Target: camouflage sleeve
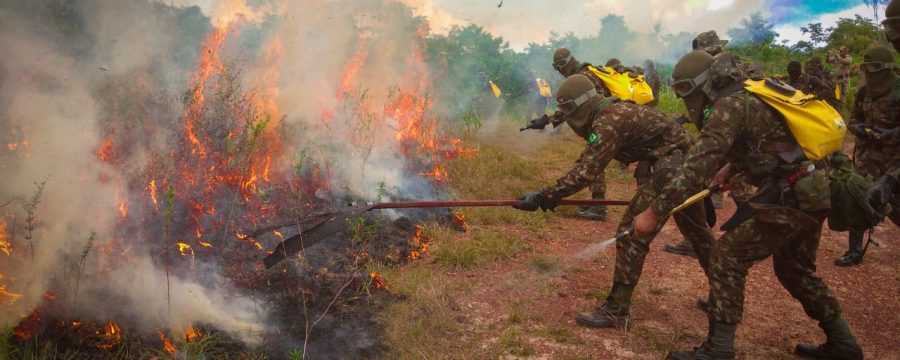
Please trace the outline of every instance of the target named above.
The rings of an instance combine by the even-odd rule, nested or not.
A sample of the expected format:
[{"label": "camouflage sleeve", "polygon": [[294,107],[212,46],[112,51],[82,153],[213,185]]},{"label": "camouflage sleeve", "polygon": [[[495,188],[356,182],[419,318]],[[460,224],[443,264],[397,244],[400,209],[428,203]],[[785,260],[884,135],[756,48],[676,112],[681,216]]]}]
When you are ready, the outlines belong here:
[{"label": "camouflage sleeve", "polygon": [[889,164],[887,169],[888,169],[887,173],[892,177],[895,179],[900,180],[900,155],[895,155],[894,157]]},{"label": "camouflage sleeve", "polygon": [[706,186],[706,184],[724,164],[726,155],[737,137],[745,117],[744,102],[743,96],[729,96],[718,101],[715,105],[708,124],[704,127],[695,145],[691,148],[686,157],[684,166],[675,178],[663,189],[658,197],[651,203],[651,207],[656,214],[667,214],[674,208],[686,199]]},{"label": "camouflage sleeve", "polygon": [[[589,137],[587,145],[571,170],[565,175],[558,179],[555,185],[544,188],[541,192],[552,198],[559,199],[567,197],[586,187],[598,176],[602,173],[620,147],[620,137],[612,126],[602,125],[595,126]],[[594,121],[599,122],[599,119]]]}]

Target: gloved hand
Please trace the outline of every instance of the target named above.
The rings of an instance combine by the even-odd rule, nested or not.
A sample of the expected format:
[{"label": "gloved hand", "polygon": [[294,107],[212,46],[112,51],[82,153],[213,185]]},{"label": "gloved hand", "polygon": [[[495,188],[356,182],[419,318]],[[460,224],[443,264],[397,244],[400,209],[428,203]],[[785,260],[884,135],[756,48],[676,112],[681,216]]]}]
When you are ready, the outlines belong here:
[{"label": "gloved hand", "polygon": [[542,211],[552,210],[557,206],[557,202],[549,197],[540,192],[530,192],[518,198],[519,203],[513,206],[516,209],[533,212],[540,208]]},{"label": "gloved hand", "polygon": [[881,211],[884,207],[892,198],[894,192],[897,188],[898,184],[898,180],[889,175],[884,175],[876,181],[872,188],[867,191],[862,206],[870,220],[870,222],[873,226],[881,222],[885,215]]},{"label": "gloved hand", "polygon": [[865,126],[861,124],[856,123],[848,126],[848,130],[854,135],[858,138],[866,140],[870,137],[866,130]]},{"label": "gloved hand", "polygon": [[880,142],[885,142],[890,141],[896,138],[898,134],[898,128],[891,129],[879,128],[872,128],[871,130],[870,137],[874,140]]},{"label": "gloved hand", "polygon": [[546,115],[542,115],[542,116],[531,120],[527,123],[525,127],[519,130],[522,131],[529,129],[543,130],[549,123],[549,117]]}]

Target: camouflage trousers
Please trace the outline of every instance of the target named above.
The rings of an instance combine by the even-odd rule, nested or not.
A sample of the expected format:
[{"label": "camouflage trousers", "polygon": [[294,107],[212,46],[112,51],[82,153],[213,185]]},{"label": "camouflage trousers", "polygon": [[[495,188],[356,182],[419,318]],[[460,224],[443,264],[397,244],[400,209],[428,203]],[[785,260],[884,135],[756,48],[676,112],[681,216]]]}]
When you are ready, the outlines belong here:
[{"label": "camouflage trousers", "polygon": [[606,188],[605,171],[597,176],[589,185],[589,190],[591,191],[592,199],[606,199]]},{"label": "camouflage trousers", "polygon": [[[891,154],[883,152],[869,151],[860,151],[855,157],[855,163],[857,168],[862,172],[871,176],[873,180],[877,180],[887,172],[887,167],[895,154]],[[886,216],[895,224],[900,227],[900,196],[896,190],[891,202],[892,211]]]},{"label": "camouflage trousers", "polygon": [[[641,275],[645,259],[649,251],[649,245],[661,229],[657,228],[654,232],[641,237],[629,236],[620,241],[616,241],[616,260],[614,274],[614,281],[620,283],[631,285],[636,285]],[[692,245],[694,250],[698,257],[701,268],[707,273],[709,256],[714,237],[706,223],[705,208],[702,201],[673,215],[674,220],[680,232]],[[630,204],[618,226],[617,231],[621,232],[630,227],[635,216],[647,209],[652,201],[656,199],[662,187],[671,181],[676,172],[671,172],[664,174],[657,172],[652,180],[648,179],[641,181],[635,194]],[[659,162],[666,162],[665,158]]]},{"label": "camouflage trousers", "polygon": [[751,218],[725,234],[718,240],[710,255],[709,281],[710,287],[710,320],[730,324],[740,323],[742,316],[746,278],[750,267],[772,255],[774,270],[779,281],[795,299],[799,300],[808,316],[816,320],[828,320],[840,315],[841,310],[837,300],[822,279],[816,275],[816,256],[825,215],[824,211],[813,214],[808,214],[798,210],[777,205],[762,205]]}]

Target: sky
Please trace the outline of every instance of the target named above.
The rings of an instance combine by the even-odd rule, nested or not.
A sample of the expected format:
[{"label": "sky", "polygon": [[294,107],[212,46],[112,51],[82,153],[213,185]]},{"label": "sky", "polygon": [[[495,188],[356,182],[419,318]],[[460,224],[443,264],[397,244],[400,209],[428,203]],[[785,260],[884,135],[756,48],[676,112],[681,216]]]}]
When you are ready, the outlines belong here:
[{"label": "sky", "polygon": [[[874,15],[872,9],[864,5],[862,0],[623,0],[395,0],[413,7],[415,14],[428,17],[434,33],[444,33],[454,26],[474,24],[480,26],[493,35],[503,37],[513,49],[522,50],[531,42],[542,43],[547,41],[552,33],[565,34],[570,32],[577,36],[589,36],[597,33],[601,27],[599,19],[610,13],[623,16],[628,27],[633,31],[643,33],[652,33],[656,24],[661,25],[663,33],[677,33],[683,31],[697,33],[711,29],[717,31],[722,38],[727,38],[727,30],[737,26],[741,20],[756,12],[760,12],[771,22],[775,24],[774,30],[790,44],[809,39],[800,32],[799,28],[809,23],[820,22],[826,27],[833,26],[839,18],[850,17],[859,14],[871,19]],[[207,13],[219,2],[233,2],[238,0],[170,0],[179,5],[198,5]],[[883,7],[878,13],[883,14]]]}]

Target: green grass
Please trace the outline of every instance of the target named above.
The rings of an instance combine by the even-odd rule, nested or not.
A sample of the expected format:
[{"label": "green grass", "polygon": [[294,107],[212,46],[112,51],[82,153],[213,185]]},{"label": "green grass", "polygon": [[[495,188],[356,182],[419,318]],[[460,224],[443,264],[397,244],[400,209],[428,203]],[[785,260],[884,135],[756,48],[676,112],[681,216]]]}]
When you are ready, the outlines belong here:
[{"label": "green grass", "polygon": [[431,254],[438,263],[456,269],[471,269],[482,265],[488,262],[508,259],[522,252],[528,251],[530,246],[514,234],[497,230],[475,230],[468,236],[451,237],[433,242]]},{"label": "green grass", "polygon": [[558,269],[560,259],[559,256],[545,255],[536,255],[530,259],[530,264],[532,268],[539,272],[544,273],[552,271]]},{"label": "green grass", "polygon": [[564,344],[578,344],[582,342],[580,338],[572,331],[568,328],[564,326],[556,324],[541,325],[537,333],[541,336],[552,340],[557,343]]},{"label": "green grass", "polygon": [[533,355],[535,351],[534,350],[522,333],[522,329],[518,326],[510,326],[502,331],[499,336],[497,354],[496,358],[506,355],[518,356],[523,357]]}]

